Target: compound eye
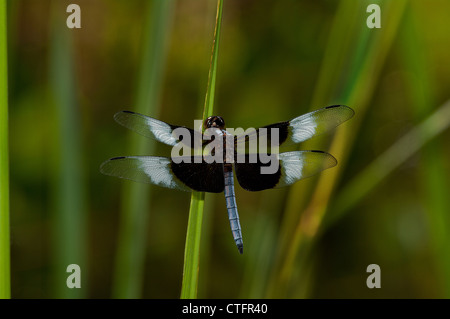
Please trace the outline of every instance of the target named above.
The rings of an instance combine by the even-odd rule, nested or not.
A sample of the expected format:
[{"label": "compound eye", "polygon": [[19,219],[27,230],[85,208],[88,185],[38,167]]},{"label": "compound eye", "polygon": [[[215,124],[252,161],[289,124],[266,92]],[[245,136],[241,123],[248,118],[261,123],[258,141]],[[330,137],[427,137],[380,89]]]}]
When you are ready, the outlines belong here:
[{"label": "compound eye", "polygon": [[207,118],[204,123],[205,128],[207,129],[212,127],[213,117],[211,116]]}]

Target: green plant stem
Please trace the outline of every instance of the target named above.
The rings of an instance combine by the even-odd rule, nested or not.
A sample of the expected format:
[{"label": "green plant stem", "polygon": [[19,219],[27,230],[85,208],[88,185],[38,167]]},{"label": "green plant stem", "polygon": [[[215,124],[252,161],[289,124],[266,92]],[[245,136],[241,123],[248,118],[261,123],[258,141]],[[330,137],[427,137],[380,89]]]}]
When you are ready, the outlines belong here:
[{"label": "green plant stem", "polygon": [[215,91],[216,82],[217,68],[219,49],[220,36],[221,30],[222,18],[223,0],[218,0],[217,12],[216,17],[216,24],[215,28],[210,67],[208,78],[208,85],[205,100],[203,115],[203,120],[212,115],[214,105]]},{"label": "green plant stem", "polygon": [[[186,238],[184,264],[181,294],[181,298],[186,299],[192,299],[197,297],[200,256],[200,243],[205,194],[198,192],[192,192],[191,201]],[[219,43],[221,27],[223,0],[218,0],[217,9],[216,20],[211,61],[203,115],[203,120],[212,115],[213,110],[216,80],[218,56],[219,50]]]},{"label": "green plant stem", "polygon": [[6,8],[7,10],[6,0],[0,0],[0,299],[10,298],[11,294],[10,283],[10,244],[9,221],[9,163],[8,140],[8,86],[7,63],[7,21]]},{"label": "green plant stem", "polygon": [[201,192],[193,192],[191,198],[190,211],[189,215],[186,239],[183,276],[181,296],[182,299],[192,299],[197,297],[200,250],[201,229],[202,225],[203,214],[205,193]]},{"label": "green plant stem", "polygon": [[[139,183],[125,182],[123,190],[123,200],[121,209],[120,224],[121,225],[115,262],[115,267],[113,287],[113,298],[139,298],[141,294],[144,272],[147,222],[149,218],[149,199],[151,195],[151,187]],[[136,100],[135,111],[144,114],[148,114],[156,117],[158,116],[163,78],[167,45],[167,35],[170,29],[173,6],[173,0],[153,0],[148,7],[148,13],[146,25],[144,31],[144,44]],[[129,154],[151,154],[154,147],[153,143],[130,131],[130,143]]]},{"label": "green plant stem", "polygon": [[[52,114],[54,118],[53,122],[52,161],[51,170],[52,175],[52,189],[53,221],[52,228],[53,242],[53,269],[55,297],[60,298],[82,298],[86,296],[87,291],[87,257],[86,196],[87,188],[83,174],[83,148],[80,134],[79,111],[76,92],[72,36],[74,31],[66,27],[63,13],[65,8],[61,3],[55,2],[51,25],[50,68],[50,83],[54,106]],[[69,289],[66,285],[67,274],[66,269],[69,264],[76,264],[80,266],[82,273],[82,289]]]}]

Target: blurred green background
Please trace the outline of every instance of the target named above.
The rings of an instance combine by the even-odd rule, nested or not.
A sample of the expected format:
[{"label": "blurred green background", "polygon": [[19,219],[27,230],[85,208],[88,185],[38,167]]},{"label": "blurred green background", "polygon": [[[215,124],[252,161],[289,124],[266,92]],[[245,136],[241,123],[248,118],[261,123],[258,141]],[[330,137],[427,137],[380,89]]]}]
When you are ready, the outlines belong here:
[{"label": "blurred green background", "polygon": [[[252,193],[235,186],[244,238],[245,254],[240,256],[231,237],[223,194],[207,194],[204,214],[198,297],[208,298],[450,298],[450,199],[448,195],[450,173],[449,118],[450,77],[448,19],[450,3],[444,0],[378,1],[225,0],[217,77],[215,113],[224,117],[229,127],[257,127],[288,119],[331,104],[347,104],[357,112],[354,118],[330,134],[304,143],[300,148],[330,151],[338,160],[338,166],[288,188]],[[216,9],[215,0],[102,0],[57,1],[9,0],[8,5],[8,31],[12,298],[107,298],[111,297],[178,298],[180,293],[190,194],[151,186],[146,187],[99,174],[99,164],[111,157],[125,155],[148,155],[169,156],[170,148],[146,139],[113,122],[113,114],[121,110],[135,110],[173,124],[190,126],[201,117],[208,75]],[[69,290],[66,286],[66,265],[79,263],[82,273],[82,289]],[[66,28],[66,7],[72,2],[81,5],[81,29]],[[381,29],[368,29],[366,7],[373,2],[381,6]],[[367,265],[378,264],[381,268],[381,289],[367,289]]]}]

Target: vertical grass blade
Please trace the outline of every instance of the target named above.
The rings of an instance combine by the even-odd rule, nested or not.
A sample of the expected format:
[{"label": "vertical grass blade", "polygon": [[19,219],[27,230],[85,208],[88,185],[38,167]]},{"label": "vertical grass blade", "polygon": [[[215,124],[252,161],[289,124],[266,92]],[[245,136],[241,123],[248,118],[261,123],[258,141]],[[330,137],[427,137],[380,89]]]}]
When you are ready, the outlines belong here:
[{"label": "vertical grass blade", "polygon": [[[292,216],[301,212],[305,203],[305,207],[301,217],[295,225],[284,251],[280,255],[282,259],[279,271],[269,290],[270,295],[279,297],[294,294],[298,298],[300,289],[296,283],[301,282],[298,278],[302,271],[307,268],[308,258],[305,258],[313,243],[324,217],[346,159],[368,104],[370,98],[372,94],[382,66],[396,34],[407,1],[399,1],[393,2],[379,1],[385,5],[384,14],[386,18],[382,32],[377,33],[363,25],[359,28],[347,30],[354,33],[349,41],[330,38],[326,52],[347,53],[339,58],[332,58],[330,53],[324,62],[323,67],[329,69],[320,73],[322,77],[330,73],[329,79],[336,78],[336,71],[342,80],[326,84],[326,80],[319,80],[318,90],[325,93],[326,97],[320,98],[317,93],[315,100],[344,104],[354,107],[357,115],[350,123],[339,128],[334,137],[329,152],[340,160],[340,165],[329,172],[320,176],[311,198],[308,203],[298,196],[301,185],[295,185],[291,188],[288,209],[287,215]],[[332,29],[344,30],[342,26],[356,22],[364,23],[357,13],[368,1],[357,2],[351,1],[340,1],[340,8]],[[338,65],[334,65],[331,61],[340,61]],[[334,84],[337,88],[329,89]],[[345,50],[339,48],[345,46]]]},{"label": "vertical grass blade", "polygon": [[208,83],[205,101],[203,116],[203,120],[212,115],[214,103],[215,93],[216,80],[218,57],[222,18],[223,0],[218,0],[217,12],[216,17],[216,23],[215,27],[213,43],[211,60],[209,73],[208,78]]},{"label": "vertical grass blade", "polygon": [[[448,199],[448,192],[449,186],[445,162],[445,141],[441,138],[438,138],[426,145],[420,155],[422,166],[420,173],[421,180],[420,184],[423,189],[423,200],[425,204],[427,217],[429,221],[429,230],[438,276],[444,280],[440,282],[445,299],[450,297],[450,254],[448,249],[450,225],[450,219],[448,213],[450,209],[450,203]],[[402,35],[402,50],[404,58],[405,68],[416,76],[406,77],[406,82],[409,87],[410,99],[414,117],[417,121],[432,112],[437,100],[435,91],[437,84],[432,75],[432,68],[429,63],[430,57],[426,54],[428,50],[419,50],[425,46],[426,35],[420,14],[426,10],[428,6],[418,3],[414,3],[407,12]]]},{"label": "vertical grass blade", "polygon": [[[191,200],[186,239],[181,296],[184,299],[192,299],[197,297],[199,267],[200,251],[200,243],[205,194],[200,192],[192,192]],[[213,46],[205,102],[203,114],[203,120],[212,115],[214,103],[214,97],[216,81],[217,67],[222,16],[223,0],[218,0]]]},{"label": "vertical grass blade", "polygon": [[204,206],[205,193],[201,192],[193,192],[191,196],[191,201],[189,215],[186,238],[184,263],[181,296],[182,299],[195,299],[197,296],[200,249],[201,230]]},{"label": "vertical grass blade", "polygon": [[7,29],[6,0],[0,0],[0,299],[10,298],[11,294],[10,287],[10,246],[9,223],[9,162],[8,139],[8,86],[7,63]]},{"label": "vertical grass blade", "polygon": [[[319,77],[313,95],[311,105],[311,111],[329,104],[345,104],[333,96],[335,94],[337,83],[341,82],[342,70],[347,64],[347,60],[354,54],[354,42],[362,28],[356,26],[358,22],[358,13],[362,12],[363,5],[350,0],[344,0],[339,2],[338,8],[331,27],[327,45],[324,55]],[[310,178],[295,184],[291,186],[287,200],[287,207],[285,211],[285,216],[282,221],[281,240],[279,254],[281,256],[286,254],[286,249],[291,245],[293,233],[298,222],[298,216],[307,203],[316,182],[316,178]],[[307,147],[309,141],[303,142],[304,149],[318,149],[317,139],[315,139],[313,148]]]},{"label": "vertical grass blade", "polygon": [[[113,288],[113,298],[139,298],[141,294],[144,272],[147,221],[149,217],[149,201],[151,189],[148,185],[138,183],[126,182],[123,189],[123,200],[121,210],[118,246],[115,262],[115,268]],[[167,35],[170,29],[173,0],[153,0],[148,7],[148,14],[144,34],[144,45],[137,91],[135,112],[157,117],[163,77],[167,44]],[[150,154],[154,146],[153,142],[146,140],[131,131],[128,154]]]},{"label": "vertical grass blade", "polygon": [[[72,39],[74,30],[67,28],[65,22],[65,6],[59,2],[54,4],[51,24],[50,62],[50,79],[51,91],[54,103],[53,113],[54,117],[52,148],[52,161],[49,172],[53,174],[52,187],[53,222],[52,226],[53,262],[53,274],[55,297],[60,298],[81,298],[86,297],[87,289],[86,282],[88,265],[87,264],[87,250],[86,240],[87,236],[86,217],[87,206],[86,199],[86,185],[83,174],[83,151],[80,133],[79,110],[76,95],[73,46]],[[69,289],[66,285],[67,274],[66,269],[69,264],[77,264],[81,267],[82,289]]]}]

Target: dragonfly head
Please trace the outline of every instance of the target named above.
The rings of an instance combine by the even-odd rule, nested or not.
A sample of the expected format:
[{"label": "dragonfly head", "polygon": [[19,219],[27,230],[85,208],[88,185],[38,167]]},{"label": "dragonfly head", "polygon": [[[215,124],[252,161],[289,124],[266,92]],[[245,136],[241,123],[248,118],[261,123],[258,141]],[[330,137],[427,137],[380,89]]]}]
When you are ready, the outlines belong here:
[{"label": "dragonfly head", "polygon": [[215,128],[224,129],[225,127],[225,123],[222,117],[218,116],[210,116],[205,120],[204,125],[206,129],[211,128]]}]

